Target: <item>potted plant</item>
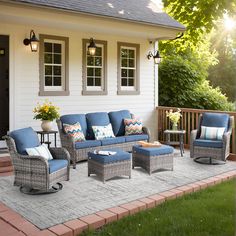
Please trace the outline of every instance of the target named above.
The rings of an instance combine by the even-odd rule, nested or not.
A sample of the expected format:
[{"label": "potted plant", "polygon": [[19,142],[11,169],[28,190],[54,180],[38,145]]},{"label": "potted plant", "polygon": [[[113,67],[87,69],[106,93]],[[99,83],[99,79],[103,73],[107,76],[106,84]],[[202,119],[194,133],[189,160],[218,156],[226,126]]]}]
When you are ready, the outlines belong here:
[{"label": "potted plant", "polygon": [[182,115],[181,116],[181,111],[178,107],[177,111],[173,112],[173,111],[171,108],[170,111],[166,111],[166,116],[169,117],[170,120],[172,124],[172,130],[177,130],[178,126],[178,124]]},{"label": "potted plant", "polygon": [[50,131],[52,128],[52,121],[59,118],[60,116],[59,112],[59,108],[53,105],[52,104],[52,103],[47,100],[41,105],[38,103],[36,107],[35,107],[33,111],[35,114],[34,119],[43,121],[42,122],[41,125],[42,130],[45,131]]}]

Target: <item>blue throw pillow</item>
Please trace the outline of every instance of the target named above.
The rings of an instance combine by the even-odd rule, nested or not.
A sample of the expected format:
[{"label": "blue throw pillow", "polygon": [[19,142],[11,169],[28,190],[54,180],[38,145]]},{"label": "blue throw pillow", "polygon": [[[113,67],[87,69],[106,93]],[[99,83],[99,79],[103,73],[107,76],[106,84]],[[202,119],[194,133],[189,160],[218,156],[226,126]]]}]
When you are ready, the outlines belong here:
[{"label": "blue throw pillow", "polygon": [[92,127],[93,126],[106,126],[111,123],[110,122],[109,118],[108,113],[104,112],[97,112],[93,113],[87,113],[86,116],[88,128],[87,135],[87,139],[92,140],[96,139],[95,138],[94,133]]},{"label": "blue throw pillow", "polygon": [[131,119],[131,115],[129,110],[120,110],[122,111],[117,111],[111,112],[109,113],[109,117],[112,125],[113,131],[115,136],[124,136],[125,134],[125,127],[124,120],[127,119]]},{"label": "blue throw pillow", "polygon": [[26,149],[29,148],[33,148],[39,146],[40,144],[37,133],[30,127],[26,128],[20,129],[10,132],[9,136],[13,138],[15,142],[17,151],[20,154],[27,155]]}]

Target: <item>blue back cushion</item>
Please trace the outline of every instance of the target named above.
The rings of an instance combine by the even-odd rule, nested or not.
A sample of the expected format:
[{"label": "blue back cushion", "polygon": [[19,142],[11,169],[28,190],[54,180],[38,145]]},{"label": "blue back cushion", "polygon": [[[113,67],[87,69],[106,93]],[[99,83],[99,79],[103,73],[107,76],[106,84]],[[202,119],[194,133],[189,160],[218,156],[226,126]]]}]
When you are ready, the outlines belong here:
[{"label": "blue back cushion", "polygon": [[225,131],[228,131],[229,125],[229,116],[228,114],[212,113],[203,113],[202,119],[201,126],[214,127],[225,127]]},{"label": "blue back cushion", "polygon": [[108,114],[105,112],[98,112],[94,113],[90,113],[86,114],[87,124],[88,127],[87,134],[86,138],[90,140],[96,139],[95,138],[94,133],[92,129],[92,126],[105,126],[109,124],[110,122]]},{"label": "blue back cushion", "polygon": [[31,148],[39,146],[40,144],[37,134],[31,127],[26,128],[20,129],[10,132],[9,136],[14,139],[16,146],[17,151],[18,153],[23,155],[27,155],[26,148]]},{"label": "blue back cushion", "polygon": [[64,115],[60,117],[60,119],[63,125],[64,123],[67,124],[68,124],[72,125],[78,122],[80,123],[82,130],[86,138],[87,129],[87,125],[86,118],[85,114],[70,114],[68,115]]},{"label": "blue back cushion", "polygon": [[130,111],[128,110],[120,110],[122,111],[117,111],[111,112],[109,113],[109,117],[112,125],[113,131],[115,136],[124,136],[125,132],[124,118],[125,119],[130,119],[131,117]]}]

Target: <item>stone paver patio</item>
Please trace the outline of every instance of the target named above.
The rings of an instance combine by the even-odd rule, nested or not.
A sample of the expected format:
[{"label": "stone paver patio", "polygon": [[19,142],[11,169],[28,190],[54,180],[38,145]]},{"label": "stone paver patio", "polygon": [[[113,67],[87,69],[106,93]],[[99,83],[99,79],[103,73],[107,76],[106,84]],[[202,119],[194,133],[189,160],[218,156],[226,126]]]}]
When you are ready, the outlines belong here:
[{"label": "stone paver patio", "polygon": [[14,176],[0,177],[0,201],[4,204],[0,204],[0,230],[8,222],[18,230],[17,234],[8,234],[11,235],[74,235],[89,227],[96,228],[130,214],[133,214],[141,210],[153,207],[167,199],[179,197],[186,193],[192,192],[235,176],[236,174],[236,162],[229,161],[224,165],[211,166],[198,164],[189,158],[189,152],[183,158],[179,154],[174,157],[174,171],[155,172],[150,177],[144,170],[137,168],[132,171],[132,178],[118,178],[108,181],[104,184],[95,177],[97,176],[87,177],[87,162],[78,164],[76,170],[71,169],[71,181],[65,182],[63,190],[55,194],[32,196],[23,194],[19,192],[19,188],[12,186]]}]

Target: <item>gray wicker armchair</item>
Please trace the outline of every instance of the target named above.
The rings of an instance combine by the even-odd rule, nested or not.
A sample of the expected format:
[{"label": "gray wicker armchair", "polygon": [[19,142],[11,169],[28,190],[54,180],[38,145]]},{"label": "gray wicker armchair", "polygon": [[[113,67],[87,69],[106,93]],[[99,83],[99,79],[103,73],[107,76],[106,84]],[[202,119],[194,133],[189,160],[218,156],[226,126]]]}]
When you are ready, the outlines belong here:
[{"label": "gray wicker armchair", "polygon": [[[13,165],[15,178],[14,183],[15,186],[20,186],[20,190],[25,193],[31,194],[48,193],[56,192],[62,189],[62,185],[58,182],[69,180],[70,164],[70,158],[69,154],[67,150],[63,148],[49,148],[50,152],[53,156],[53,160],[49,161],[40,156],[30,156],[24,153],[18,153],[22,151],[19,145],[25,145],[25,148],[29,148],[32,143],[32,139],[35,139],[36,145],[38,139],[37,135],[32,128],[24,128],[26,129],[15,130],[19,133],[25,133],[25,139],[31,139],[31,143],[26,144],[23,139],[19,144],[19,139],[15,139],[11,134],[3,137],[6,141],[9,150]],[[27,138],[27,133],[30,134]],[[66,159],[66,162],[61,162]],[[56,184],[58,185],[56,188]]]},{"label": "gray wicker armchair", "polygon": [[[204,164],[221,164],[225,163],[225,162],[228,157],[230,153],[230,139],[234,122],[234,117],[226,114],[220,113],[203,113],[199,118],[199,125],[198,129],[191,132],[190,147],[190,157],[193,158],[196,162]],[[225,129],[222,139],[218,140],[214,140],[206,139],[201,138],[201,126],[210,127],[224,127]]]}]

